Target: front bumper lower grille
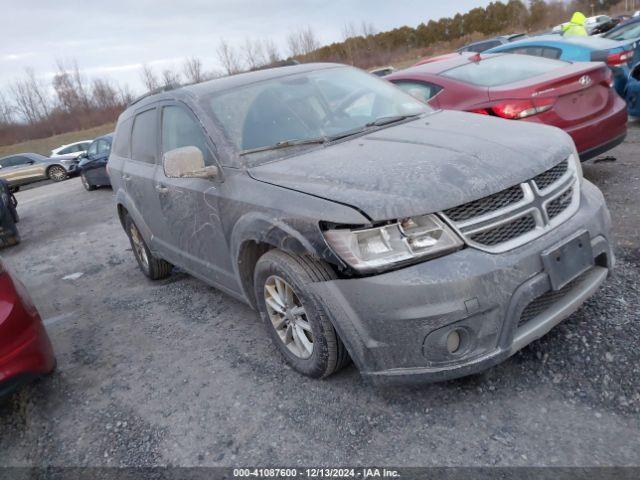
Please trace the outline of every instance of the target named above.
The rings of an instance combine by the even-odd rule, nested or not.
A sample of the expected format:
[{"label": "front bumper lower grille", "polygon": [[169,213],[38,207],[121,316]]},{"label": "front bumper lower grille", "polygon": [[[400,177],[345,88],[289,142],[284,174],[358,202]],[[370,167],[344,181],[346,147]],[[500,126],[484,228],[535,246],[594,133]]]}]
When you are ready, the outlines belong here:
[{"label": "front bumper lower grille", "polygon": [[561,300],[575,288],[581,284],[588,275],[584,273],[557,291],[550,290],[537,297],[526,306],[521,315],[518,324],[518,329],[530,321],[547,311],[555,304]]},{"label": "front bumper lower grille", "polygon": [[452,225],[465,239],[469,245],[494,253],[504,252],[521,245],[539,236],[563,222],[577,211],[579,204],[579,180],[575,165],[568,158],[553,167],[529,180],[486,197],[446,210],[442,212]]}]

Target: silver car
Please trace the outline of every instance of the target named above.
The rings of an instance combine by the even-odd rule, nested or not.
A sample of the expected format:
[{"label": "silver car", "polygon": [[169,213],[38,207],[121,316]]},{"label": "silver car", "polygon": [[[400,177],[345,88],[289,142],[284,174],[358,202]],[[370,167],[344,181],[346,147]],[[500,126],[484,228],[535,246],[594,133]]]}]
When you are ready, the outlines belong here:
[{"label": "silver car", "polygon": [[77,160],[65,157],[49,158],[39,154],[33,153],[21,153],[0,158],[0,178],[8,182],[11,189],[15,191],[22,185],[46,179],[50,179],[57,182],[64,180],[68,177],[70,173],[74,173],[77,169]]}]

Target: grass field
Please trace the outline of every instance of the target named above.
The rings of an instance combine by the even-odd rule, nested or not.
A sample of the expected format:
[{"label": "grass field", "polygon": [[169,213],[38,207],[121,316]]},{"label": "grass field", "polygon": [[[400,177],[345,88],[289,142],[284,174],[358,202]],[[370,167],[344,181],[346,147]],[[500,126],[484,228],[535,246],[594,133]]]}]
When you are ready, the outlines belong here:
[{"label": "grass field", "polygon": [[46,138],[31,140],[24,142],[11,145],[0,146],[0,157],[16,153],[32,152],[41,154],[47,156],[50,154],[51,150],[62,145],[71,143],[82,140],[91,139],[104,134],[113,132],[116,123],[109,123],[100,126],[78,131],[61,134]]}]

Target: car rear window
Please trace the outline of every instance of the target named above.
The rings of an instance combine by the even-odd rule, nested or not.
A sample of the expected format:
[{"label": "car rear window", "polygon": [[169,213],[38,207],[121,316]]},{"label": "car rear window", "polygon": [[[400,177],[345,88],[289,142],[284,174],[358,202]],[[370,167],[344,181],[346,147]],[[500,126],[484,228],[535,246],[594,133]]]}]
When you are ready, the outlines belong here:
[{"label": "car rear window", "polygon": [[505,85],[548,73],[566,66],[566,62],[544,58],[521,55],[514,55],[506,54],[497,57],[485,58],[480,61],[467,64],[445,71],[440,75],[475,85],[490,87]]},{"label": "car rear window", "polygon": [[130,141],[131,133],[132,119],[126,119],[118,124],[113,142],[113,153],[118,156],[128,158],[130,157]]}]

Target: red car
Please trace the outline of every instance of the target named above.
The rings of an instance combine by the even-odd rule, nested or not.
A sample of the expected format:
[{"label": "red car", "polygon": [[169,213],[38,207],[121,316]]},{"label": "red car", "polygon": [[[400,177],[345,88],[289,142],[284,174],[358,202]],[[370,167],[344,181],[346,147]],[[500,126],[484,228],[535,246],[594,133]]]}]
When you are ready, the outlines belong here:
[{"label": "red car", "polygon": [[39,314],[23,284],[9,272],[0,259],[0,396],[7,394],[15,388],[25,382],[52,371],[56,365],[51,344],[43,325]]},{"label": "red car", "polygon": [[625,101],[614,91],[611,70],[603,63],[572,63],[541,57],[507,54],[459,54],[452,58],[446,58],[394,73],[384,78],[396,84],[409,93],[436,108],[460,110],[510,119],[548,124],[563,129],[573,138],[582,161],[599,155],[621,143],[626,135],[627,114]]}]

